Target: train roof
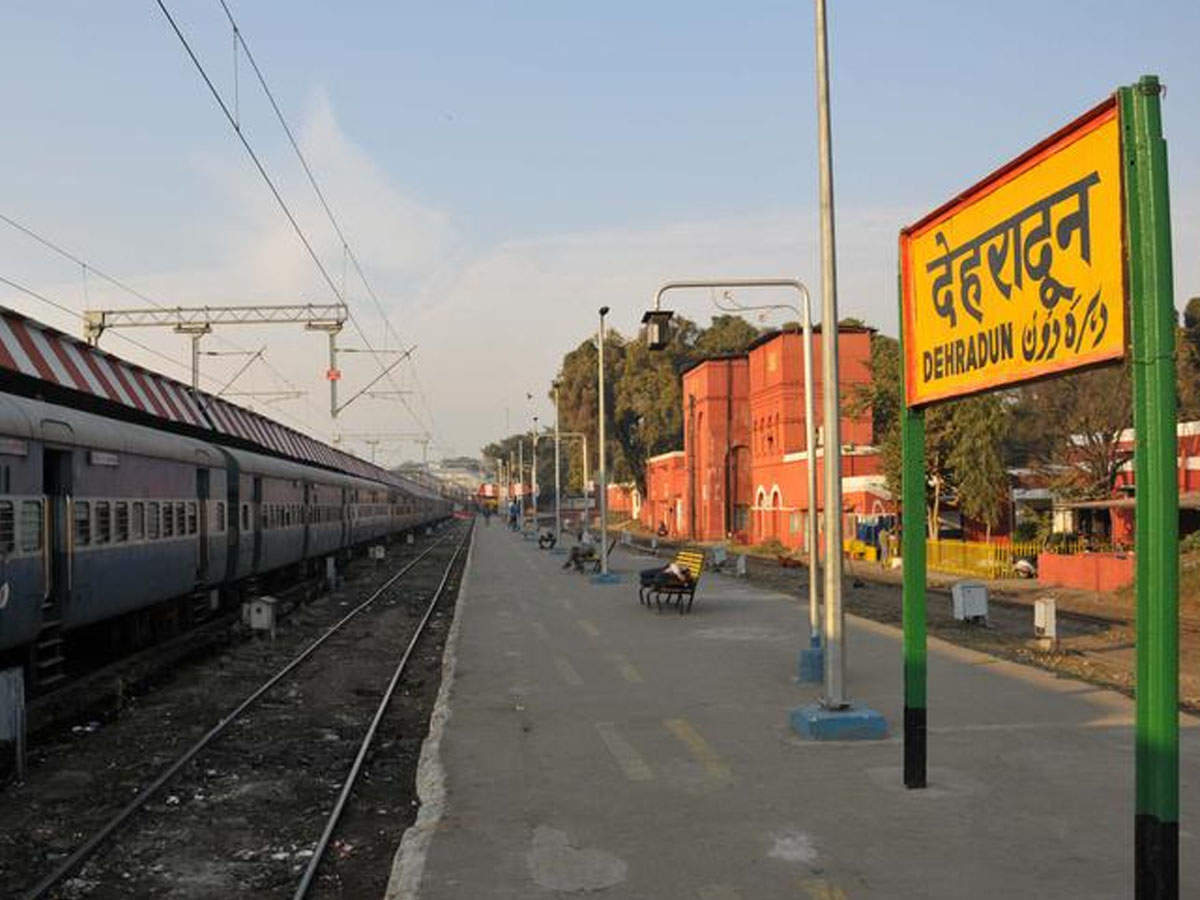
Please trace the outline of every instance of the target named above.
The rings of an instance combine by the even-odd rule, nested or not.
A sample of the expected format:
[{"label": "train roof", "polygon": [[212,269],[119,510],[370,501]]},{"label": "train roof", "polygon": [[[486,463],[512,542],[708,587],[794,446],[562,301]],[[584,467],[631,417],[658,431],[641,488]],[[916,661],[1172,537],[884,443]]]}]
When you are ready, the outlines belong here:
[{"label": "train roof", "polygon": [[255,412],[151,370],[143,368],[10,309],[0,306],[0,372],[9,377],[2,380],[6,389],[95,414],[119,418],[256,452],[322,467],[383,483],[427,497],[438,493]]}]

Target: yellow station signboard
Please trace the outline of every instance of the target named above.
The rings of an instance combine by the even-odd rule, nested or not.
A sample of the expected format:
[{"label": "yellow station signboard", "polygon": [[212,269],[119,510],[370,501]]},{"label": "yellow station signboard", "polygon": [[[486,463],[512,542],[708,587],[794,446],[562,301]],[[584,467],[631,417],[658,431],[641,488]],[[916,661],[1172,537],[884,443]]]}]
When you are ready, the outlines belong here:
[{"label": "yellow station signboard", "polygon": [[1127,342],[1122,175],[1116,101],[1111,99],[901,233],[902,325],[904,339],[906,402],[911,406],[992,389],[1123,357]]}]

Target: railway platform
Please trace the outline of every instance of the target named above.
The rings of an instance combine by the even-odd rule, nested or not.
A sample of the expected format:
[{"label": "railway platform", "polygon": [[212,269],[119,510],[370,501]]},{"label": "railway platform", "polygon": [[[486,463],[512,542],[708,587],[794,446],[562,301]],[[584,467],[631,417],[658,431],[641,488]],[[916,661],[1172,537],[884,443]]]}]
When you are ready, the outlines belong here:
[{"label": "railway platform", "polygon": [[[447,674],[417,779],[422,806],[395,859],[387,897],[455,898],[601,896],[641,898],[898,898],[1125,897],[1133,895],[1133,703],[1117,693],[930,639],[929,788],[908,792],[901,784],[901,636],[895,628],[848,616],[847,679],[851,695],[885,714],[892,736],[875,742],[811,743],[789,730],[788,711],[815,698],[817,688],[793,682],[797,650],[807,643],[807,611],[795,598],[753,587],[730,576],[704,574],[691,615],[649,611],[637,603],[636,572],[653,561],[618,551],[612,559],[621,584],[603,586],[561,568],[561,561],[493,523],[476,531],[446,662]],[[1200,727],[1186,716],[1181,739],[1181,896],[1200,896],[1200,830],[1192,823],[1200,801]]]}]

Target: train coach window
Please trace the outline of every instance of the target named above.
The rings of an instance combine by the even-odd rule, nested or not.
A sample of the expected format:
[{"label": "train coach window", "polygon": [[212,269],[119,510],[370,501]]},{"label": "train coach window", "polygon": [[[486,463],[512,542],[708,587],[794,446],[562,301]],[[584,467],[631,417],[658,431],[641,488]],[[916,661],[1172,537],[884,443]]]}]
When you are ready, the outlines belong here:
[{"label": "train coach window", "polygon": [[246,531],[250,531],[250,511],[248,502],[241,504],[241,530]]},{"label": "train coach window", "polygon": [[187,517],[187,532],[189,535],[198,533],[198,510],[196,501],[190,501],[187,505],[186,513]]},{"label": "train coach window", "polygon": [[136,501],[131,504],[131,532],[130,536],[132,540],[139,541],[143,539],[145,535],[145,504],[140,501]]},{"label": "train coach window", "polygon": [[126,501],[116,501],[114,504],[114,542],[127,542],[129,535],[129,528],[128,505]]},{"label": "train coach window", "polygon": [[161,531],[163,538],[169,538],[174,536],[174,517],[172,504],[168,502],[162,504],[162,526]]},{"label": "train coach window", "polygon": [[174,503],[175,511],[175,530],[177,535],[182,536],[187,535],[186,505],[183,501]]},{"label": "train coach window", "polygon": [[21,508],[20,531],[20,545],[23,552],[39,551],[42,547],[43,510],[41,501],[28,501],[22,501]]},{"label": "train coach window", "polygon": [[14,537],[14,510],[12,501],[0,501],[0,553],[8,554],[12,552],[15,546]]},{"label": "train coach window", "polygon": [[147,505],[146,537],[150,540],[158,540],[160,533],[160,510],[159,503],[151,501]]},{"label": "train coach window", "polygon": [[93,537],[96,544],[108,543],[111,536],[111,509],[109,501],[95,501],[95,528]]},{"label": "train coach window", "polygon": [[216,532],[223,533],[226,529],[226,510],[225,503],[218,501],[216,505]]},{"label": "train coach window", "polygon": [[74,505],[74,518],[75,544],[79,546],[85,546],[89,544],[91,539],[91,510],[89,501],[76,501]]}]

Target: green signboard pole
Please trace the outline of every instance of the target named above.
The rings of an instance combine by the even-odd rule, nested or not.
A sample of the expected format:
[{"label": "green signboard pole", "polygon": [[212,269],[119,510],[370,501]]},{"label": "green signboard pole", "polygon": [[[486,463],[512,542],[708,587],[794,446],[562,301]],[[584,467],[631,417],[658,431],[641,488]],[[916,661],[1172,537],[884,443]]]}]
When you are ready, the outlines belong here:
[{"label": "green signboard pole", "polygon": [[1175,313],[1173,298],[1166,149],[1161,127],[1160,84],[1155,76],[1145,76],[1135,85],[1119,90],[1123,168],[1125,180],[1129,288],[1133,351],[1136,501],[1135,526],[1137,620],[1135,887],[1137,898],[1177,898],[1178,894],[1178,504],[1174,339]]},{"label": "green signboard pole", "polygon": [[[901,486],[902,521],[901,554],[903,567],[902,611],[904,670],[904,734],[903,755],[904,783],[907,788],[925,788],[927,781],[926,748],[926,531],[925,422],[923,409],[911,408],[901,402],[902,477]],[[904,336],[901,328],[901,397],[905,398]],[[901,284],[901,318],[903,322],[903,288]]]}]

